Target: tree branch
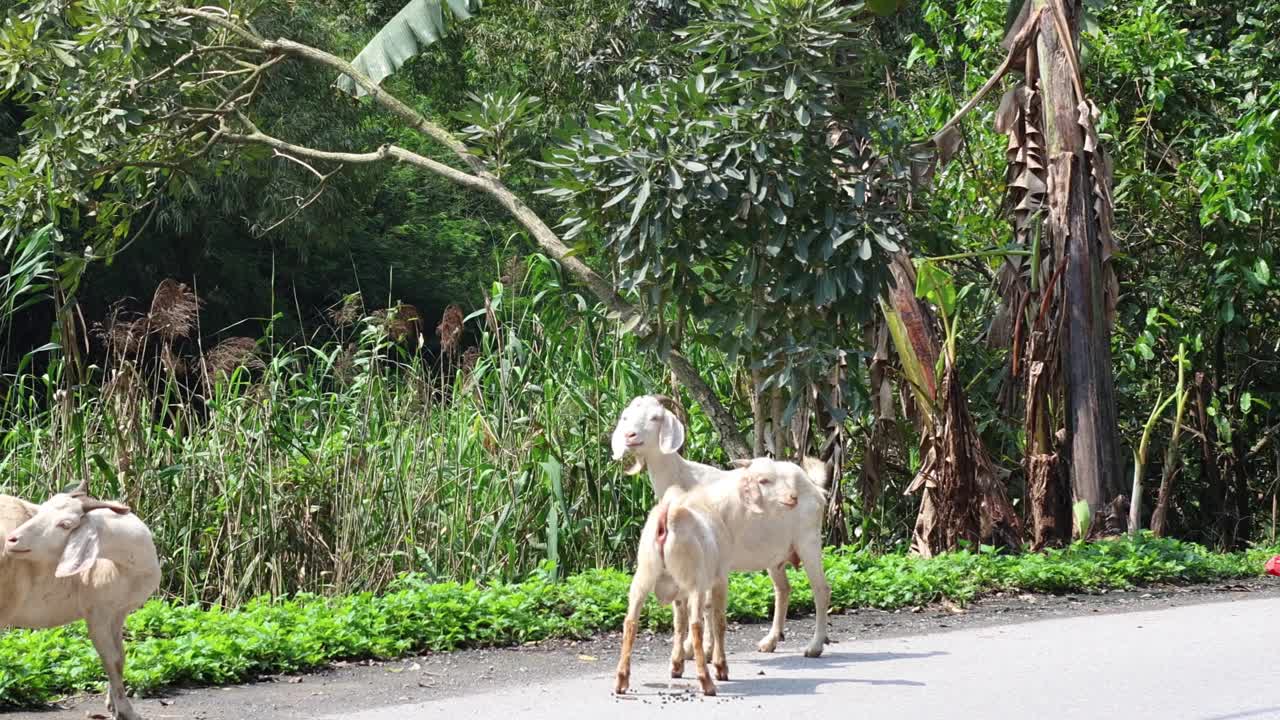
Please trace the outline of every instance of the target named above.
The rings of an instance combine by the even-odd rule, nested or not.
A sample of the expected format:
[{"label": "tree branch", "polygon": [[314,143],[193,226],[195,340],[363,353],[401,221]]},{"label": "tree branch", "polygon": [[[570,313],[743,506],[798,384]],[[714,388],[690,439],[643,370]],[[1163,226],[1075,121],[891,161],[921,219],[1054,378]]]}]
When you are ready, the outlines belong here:
[{"label": "tree branch", "polygon": [[[641,337],[653,331],[635,307],[618,295],[612,284],[581,260],[536,213],[489,171],[482,160],[468,151],[467,146],[449,132],[383,89],[342,59],[321,50],[286,39],[268,41],[232,20],[226,12],[215,9],[178,8],[173,12],[180,17],[202,20],[237,36],[251,47],[275,56],[262,67],[268,67],[282,54],[326,67],[352,78],[380,105],[413,127],[452,151],[472,172],[466,172],[395,145],[385,145],[372,152],[356,153],[323,151],[294,144],[261,132],[241,114],[236,113],[252,132],[241,134],[220,131],[221,140],[238,144],[261,144],[294,156],[328,162],[362,164],[392,159],[419,167],[458,184],[487,194],[506,210],[562,267],[584,285],[624,324],[640,318],[635,331]],[[662,358],[680,382],[704,409],[720,435],[722,445],[732,459],[751,457],[751,452],[738,427],[736,420],[689,361],[673,349]]]}]

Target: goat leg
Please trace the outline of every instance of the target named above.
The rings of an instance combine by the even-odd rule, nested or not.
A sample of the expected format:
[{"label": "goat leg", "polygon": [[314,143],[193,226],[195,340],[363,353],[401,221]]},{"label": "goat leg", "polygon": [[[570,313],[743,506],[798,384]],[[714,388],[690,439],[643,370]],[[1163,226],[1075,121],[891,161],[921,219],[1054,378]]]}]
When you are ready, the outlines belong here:
[{"label": "goat leg", "polygon": [[716,696],[716,688],[708,672],[703,637],[706,597],[702,592],[693,594],[690,598],[691,632],[693,640],[696,670],[698,679],[702,689],[704,696]]},{"label": "goat leg", "polygon": [[763,653],[770,653],[774,651],[778,643],[784,636],[783,630],[791,592],[791,586],[785,570],[785,565],[779,565],[768,570],[769,575],[773,583],[774,589],[774,610],[771,628],[769,634],[758,643],[758,650]]},{"label": "goat leg", "polygon": [[672,602],[673,616],[673,633],[670,674],[672,678],[682,678],[686,657],[684,650],[685,644],[688,637],[688,623],[687,602],[682,598]]},{"label": "goat leg", "polygon": [[822,655],[827,638],[827,617],[831,590],[824,571],[821,543],[820,539],[815,537],[798,549],[811,587],[814,600],[816,625],[813,638],[805,653],[806,657],[815,658]]},{"label": "goat leg", "polygon": [[727,580],[716,586],[712,593],[712,613],[710,621],[712,642],[712,662],[716,671],[716,679],[720,681],[729,681],[728,667],[725,644],[727,625],[726,617],[727,611]]},{"label": "goat leg", "polygon": [[108,616],[94,613],[89,615],[87,622],[90,638],[99,655],[108,678],[107,711],[117,720],[142,720],[133,709],[126,693],[123,676],[124,666],[123,627],[124,615]]}]

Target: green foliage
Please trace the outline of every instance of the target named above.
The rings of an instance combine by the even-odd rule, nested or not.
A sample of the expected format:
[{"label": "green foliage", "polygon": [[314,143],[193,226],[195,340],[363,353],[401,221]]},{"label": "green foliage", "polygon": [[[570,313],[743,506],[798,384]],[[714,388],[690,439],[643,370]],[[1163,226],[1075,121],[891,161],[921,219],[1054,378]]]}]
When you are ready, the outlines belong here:
[{"label": "green foliage", "polygon": [[[90,324],[107,316],[113,301],[145,295],[161,277],[175,277],[198,287],[205,304],[208,331],[247,322],[250,334],[260,333],[279,307],[298,308],[274,324],[278,336],[294,335],[343,294],[359,289],[366,298],[401,299],[422,309],[431,326],[448,303],[475,306],[491,277],[484,259],[517,231],[505,212],[467,191],[401,166],[348,166],[328,180],[318,198],[316,177],[306,168],[254,148],[204,148],[208,129],[183,126],[193,115],[175,108],[211,106],[201,88],[233,87],[245,68],[228,65],[231,81],[181,83],[183,72],[218,66],[221,55],[209,53],[172,71],[165,68],[193,42],[219,45],[202,24],[175,23],[151,3],[81,3],[59,17],[61,4],[26,0],[2,5],[12,22],[0,25],[0,167],[4,259],[12,262],[11,246],[50,224],[54,264],[66,289],[87,268],[93,276],[73,298]],[[633,77],[626,57],[615,53],[660,38],[620,0],[577,0],[550,8],[527,2],[493,3],[464,25],[467,41],[452,31],[385,81],[401,99],[448,124],[453,112],[467,108],[468,96],[510,98],[531,85],[547,101],[533,119],[542,130],[559,122],[559,114],[589,107],[602,86]],[[389,140],[429,153],[433,148],[393,119],[332,91],[332,73],[291,61],[262,76],[253,101],[242,108],[264,132],[326,150],[372,149]],[[225,7],[249,19],[267,37],[287,37],[351,58],[403,8],[404,2],[306,0],[290,3],[237,0]],[[5,368],[48,337],[41,307],[17,319],[25,347],[6,346]],[[136,29],[137,42],[126,52],[112,48],[117,39],[121,24]],[[532,132],[509,149],[521,152],[546,136]],[[529,182],[528,172],[503,176],[514,188]],[[56,51],[74,56],[74,67],[57,60]]]},{"label": "green foliage", "polygon": [[[331,598],[305,594],[273,599],[258,598],[236,609],[151,602],[127,619],[128,683],[142,693],[181,683],[222,684],[273,674],[307,670],[337,659],[390,658],[413,652],[518,644],[556,637],[578,638],[619,627],[625,614],[629,576],[614,570],[589,570],[559,583],[551,581],[548,565],[520,583],[434,583],[419,575],[402,575],[381,596],[367,593]],[[955,552],[930,559],[900,555],[875,556],[845,551],[828,552],[825,563],[835,610],[868,607],[887,609],[922,605],[944,599],[964,603],[991,591],[1083,592],[1155,583],[1207,581],[1260,576],[1267,551],[1215,555],[1198,546],[1144,535],[1131,540],[1074,545],[1066,549],[1014,557],[988,553]],[[10,631],[0,639],[0,705],[32,705],[68,692],[96,688],[102,681],[101,668],[81,623],[51,631]],[[761,621],[772,613],[771,583],[759,573],[732,576],[728,614],[737,621]],[[812,596],[803,572],[792,571],[792,611],[811,612]],[[650,598],[645,620],[649,627],[666,627],[671,613]]]},{"label": "green foliage", "polygon": [[[1210,487],[1203,452],[1185,453],[1174,500],[1173,529],[1210,542],[1232,543],[1268,518],[1257,499],[1275,492],[1276,480],[1263,432],[1278,420],[1273,408],[1280,399],[1272,373],[1259,371],[1275,361],[1277,283],[1276,158],[1280,156],[1275,112],[1280,69],[1276,34],[1261,30],[1276,23],[1276,6],[1242,1],[1170,3],[1157,0],[1096,5],[1082,38],[1086,90],[1101,108],[1100,137],[1114,163],[1116,266],[1122,290],[1112,347],[1121,438],[1137,446],[1152,408],[1176,379],[1176,367],[1166,362],[1187,341],[1188,378],[1202,371],[1210,387],[1207,415],[1219,438],[1209,454],[1225,487]],[[1021,3],[1002,0],[923,1],[876,23],[887,49],[904,62],[894,67],[893,109],[912,137],[930,137],[979,88],[1006,55],[999,43]],[[954,256],[1006,245],[1011,231],[999,203],[1004,190],[1006,139],[993,131],[988,103],[960,124],[966,141],[954,162],[937,175],[929,194],[914,196],[910,230],[916,255]],[[960,354],[963,377],[974,377],[971,398],[976,421],[1001,464],[1014,469],[1021,464],[1024,444],[1018,414],[1008,405],[1009,357],[974,341]],[[960,337],[982,339],[1000,290],[992,280],[998,263],[971,258],[948,265],[959,288],[974,283],[978,290],[957,302],[965,319]],[[1166,431],[1150,438],[1161,456],[1170,434]],[[1146,468],[1148,482],[1163,471],[1154,463]]]},{"label": "green foliage", "polygon": [[[634,292],[653,319],[662,320],[673,305],[696,322],[698,342],[714,343],[732,358],[744,352],[773,384],[802,385],[828,370],[851,335],[836,336],[836,328],[868,318],[885,278],[883,254],[896,251],[903,237],[898,212],[901,175],[879,147],[891,143],[869,97],[879,60],[858,5],[754,0],[744,3],[703,2],[671,56],[683,67],[675,77],[625,90],[545,155],[544,165],[554,173],[546,194],[569,206],[562,223],[565,237],[586,246],[594,238],[619,272],[621,289]],[[658,349],[685,330],[678,318],[670,333],[657,335]]]},{"label": "green foliage", "polygon": [[527,143],[530,137],[526,134],[533,122],[541,100],[518,91],[514,93],[486,93],[482,96],[472,95],[473,105],[454,114],[460,121],[471,123],[459,131],[466,142],[474,148],[477,153],[489,159],[495,174],[502,175],[517,142]]},{"label": "green foliage", "polygon": [[[502,265],[505,281],[492,284],[485,307],[465,323],[475,349],[434,363],[403,351],[373,318],[334,319],[340,323],[356,322],[335,341],[283,347],[270,335],[258,344],[270,352],[261,371],[235,371],[209,388],[197,376],[174,376],[148,352],[114,351],[107,364],[61,403],[52,401],[61,386],[60,364],[42,377],[23,375],[7,389],[0,411],[0,492],[41,499],[76,478],[91,476],[95,493],[124,498],[150,525],[166,558],[163,591],[178,598],[233,604],[260,593],[346,593],[381,589],[400,572],[419,571],[436,578],[521,577],[550,557],[565,571],[616,565],[630,556],[652,494],[646,477],[627,477],[607,453],[607,436],[626,402],[665,383],[662,367],[615,333],[602,308],[563,286],[555,263],[536,257]],[[689,449],[709,461],[721,461],[707,417],[691,406]],[[724,395],[733,393],[725,374],[710,376]],[[696,363],[714,368],[717,357],[694,353]]]}]

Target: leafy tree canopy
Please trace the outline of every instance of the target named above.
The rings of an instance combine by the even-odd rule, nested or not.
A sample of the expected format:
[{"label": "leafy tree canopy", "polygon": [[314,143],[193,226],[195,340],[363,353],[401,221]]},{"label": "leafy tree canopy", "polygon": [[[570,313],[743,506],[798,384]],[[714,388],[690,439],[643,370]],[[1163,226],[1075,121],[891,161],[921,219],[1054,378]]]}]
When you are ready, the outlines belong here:
[{"label": "leafy tree canopy", "polygon": [[635,292],[654,317],[672,324],[660,343],[682,334],[686,308],[697,322],[698,340],[717,344],[732,357],[744,353],[777,384],[813,381],[835,364],[837,351],[849,349],[885,280],[884,255],[897,251],[903,240],[899,203],[905,186],[901,169],[882,151],[898,142],[892,123],[876,112],[876,78],[882,75],[884,62],[869,34],[870,19],[859,4],[754,0],[743,3],[699,0],[696,13],[671,52],[668,77],[619,91],[615,100],[597,105],[597,114],[546,154],[543,164],[555,174],[546,193],[571,207],[561,223],[567,238],[600,238],[601,247],[615,267],[621,288]]}]

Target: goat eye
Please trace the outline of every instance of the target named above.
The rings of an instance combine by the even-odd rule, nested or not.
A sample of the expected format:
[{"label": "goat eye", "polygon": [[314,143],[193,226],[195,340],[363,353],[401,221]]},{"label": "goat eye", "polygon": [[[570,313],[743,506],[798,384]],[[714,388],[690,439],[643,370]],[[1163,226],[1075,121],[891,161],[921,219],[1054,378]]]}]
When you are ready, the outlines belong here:
[{"label": "goat eye", "polygon": [[58,522],[58,527],[65,530],[69,530],[73,529],[73,522],[70,520],[65,520]]}]

